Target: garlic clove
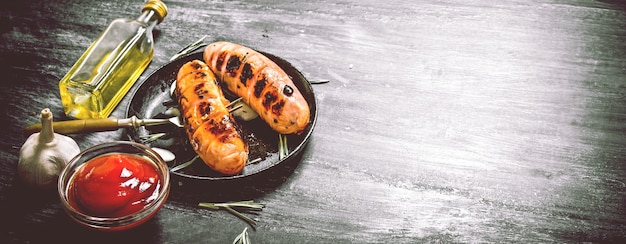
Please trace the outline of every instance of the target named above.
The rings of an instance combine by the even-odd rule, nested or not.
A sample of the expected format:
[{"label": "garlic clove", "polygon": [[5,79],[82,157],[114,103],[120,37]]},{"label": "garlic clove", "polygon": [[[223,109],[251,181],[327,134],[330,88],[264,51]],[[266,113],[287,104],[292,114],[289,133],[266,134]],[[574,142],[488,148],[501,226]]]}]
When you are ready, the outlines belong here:
[{"label": "garlic clove", "polygon": [[42,126],[41,132],[30,135],[20,149],[20,155],[18,161],[18,176],[25,184],[38,188],[47,189],[55,187],[60,173],[70,160],[80,152],[80,148],[72,138],[60,134],[54,133],[52,125],[53,116],[49,109],[46,108],[42,110],[40,115]]},{"label": "garlic clove", "polygon": [[235,117],[244,121],[249,121],[254,119],[258,117],[259,116],[257,112],[252,109],[249,105],[242,101],[239,101],[232,106],[235,107],[240,107],[231,112],[234,117]]},{"label": "garlic clove", "polygon": [[175,158],[175,154],[174,154],[170,151],[165,149],[154,147],[150,148],[157,153],[163,160],[165,163],[170,162],[174,160]]}]

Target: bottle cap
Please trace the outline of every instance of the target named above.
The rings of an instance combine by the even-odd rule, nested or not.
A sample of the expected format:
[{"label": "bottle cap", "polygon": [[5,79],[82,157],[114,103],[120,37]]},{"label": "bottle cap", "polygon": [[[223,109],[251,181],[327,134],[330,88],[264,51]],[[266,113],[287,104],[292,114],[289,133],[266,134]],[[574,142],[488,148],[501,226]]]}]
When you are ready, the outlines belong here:
[{"label": "bottle cap", "polygon": [[149,10],[153,10],[156,14],[158,19],[158,23],[159,23],[164,19],[168,12],[167,7],[162,1],[158,0],[150,0],[143,6],[142,11]]}]

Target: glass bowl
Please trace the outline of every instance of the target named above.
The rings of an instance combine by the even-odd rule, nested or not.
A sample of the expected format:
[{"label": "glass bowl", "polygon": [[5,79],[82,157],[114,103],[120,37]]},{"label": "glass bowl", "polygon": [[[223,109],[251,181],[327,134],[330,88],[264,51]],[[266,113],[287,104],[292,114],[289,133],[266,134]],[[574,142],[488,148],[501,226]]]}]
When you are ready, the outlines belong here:
[{"label": "glass bowl", "polygon": [[[169,194],[170,188],[170,178],[168,168],[163,159],[154,151],[145,145],[133,142],[118,141],[96,145],[85,150],[70,160],[59,176],[58,191],[62,205],[66,213],[74,220],[81,225],[95,229],[107,231],[114,231],[123,230],[135,227],[144,223],[155,215],[165,202]],[[113,161],[107,161],[103,158],[111,159]],[[113,213],[104,213],[109,210]],[[113,168],[119,171],[111,170]]]}]

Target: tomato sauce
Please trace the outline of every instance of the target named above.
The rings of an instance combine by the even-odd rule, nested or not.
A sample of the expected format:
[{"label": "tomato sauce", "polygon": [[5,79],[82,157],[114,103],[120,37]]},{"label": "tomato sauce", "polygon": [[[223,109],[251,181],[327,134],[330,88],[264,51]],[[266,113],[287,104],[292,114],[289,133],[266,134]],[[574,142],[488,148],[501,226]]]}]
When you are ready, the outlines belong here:
[{"label": "tomato sauce", "polygon": [[157,198],[161,187],[162,181],[155,166],[147,159],[135,155],[118,153],[99,156],[83,164],[72,177],[68,193],[69,204],[81,212],[88,215],[100,217],[119,217],[134,213],[142,209]]}]

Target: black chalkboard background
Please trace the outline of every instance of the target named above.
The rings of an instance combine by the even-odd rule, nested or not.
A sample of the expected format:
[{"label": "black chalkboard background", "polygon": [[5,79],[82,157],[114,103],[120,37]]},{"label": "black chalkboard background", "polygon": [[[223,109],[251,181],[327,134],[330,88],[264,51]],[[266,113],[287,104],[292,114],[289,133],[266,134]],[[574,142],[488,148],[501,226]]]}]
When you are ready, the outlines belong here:
[{"label": "black chalkboard background", "polygon": [[[364,243],[469,242],[523,243],[626,242],[626,15],[623,5],[614,1],[577,0],[487,1],[347,1],[325,0],[303,1],[166,1],[170,13],[155,31],[155,57],[142,79],[167,62],[180,48],[208,34],[207,41],[228,40],[276,55],[290,62],[309,79],[331,81],[313,87],[318,104],[317,126],[299,160],[251,180],[213,184],[174,184],[171,197],[155,218],[138,228],[118,233],[102,233],[81,228],[65,215],[54,192],[38,192],[22,187],[15,175],[20,146],[27,139],[21,128],[38,121],[38,113],[45,107],[52,109],[56,121],[64,120],[57,85],[67,70],[114,17],[137,17],[143,1],[43,1],[25,0],[0,3],[0,126],[0,243],[100,242],[185,243],[230,243],[248,225],[228,213],[195,207],[199,201],[255,200],[266,205],[256,217],[258,229],[248,231],[253,243]],[[83,149],[105,141],[126,140],[123,130],[108,132],[71,135]],[[127,96],[112,116],[124,117],[129,100]]]}]

